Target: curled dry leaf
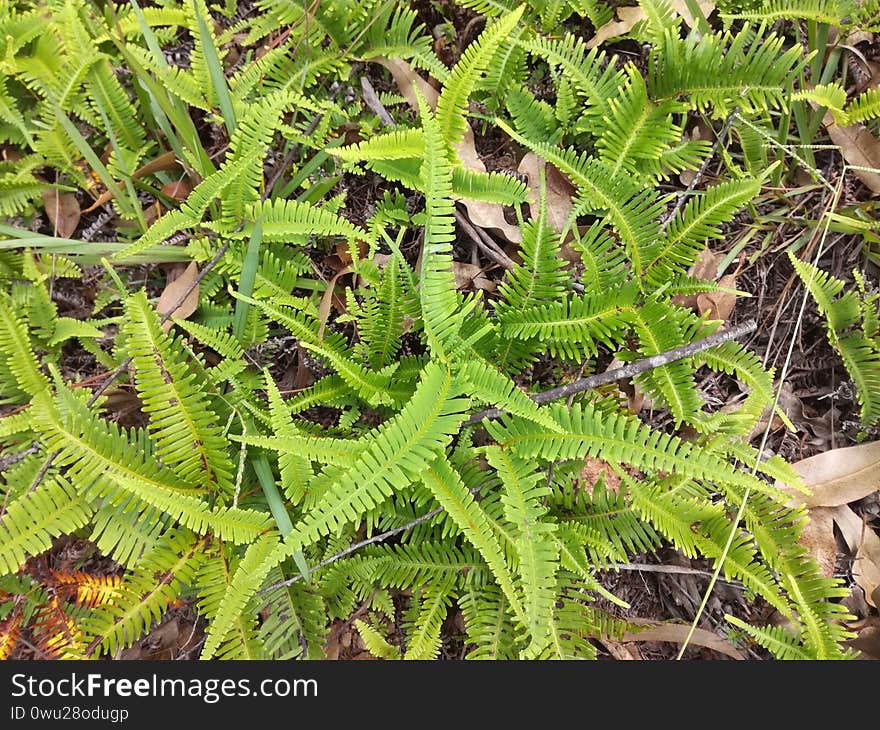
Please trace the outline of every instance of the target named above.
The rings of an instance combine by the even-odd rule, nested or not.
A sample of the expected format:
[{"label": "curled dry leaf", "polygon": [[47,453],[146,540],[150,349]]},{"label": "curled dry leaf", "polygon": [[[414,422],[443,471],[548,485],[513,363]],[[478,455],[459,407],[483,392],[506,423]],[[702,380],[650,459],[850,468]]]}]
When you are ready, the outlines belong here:
[{"label": "curled dry leaf", "polygon": [[834,520],[854,557],[852,569],[853,578],[864,591],[866,600],[876,608],[880,599],[880,537],[848,506],[843,505],[834,508]]},{"label": "curled dry leaf", "polygon": [[319,304],[318,310],[320,326],[318,332],[319,341],[323,339],[323,335],[329,318],[334,300],[338,298],[335,293],[337,281],[343,276],[351,273],[351,266],[346,266],[335,274],[328,284]]},{"label": "curled dry leaf", "polygon": [[[685,643],[691,628],[687,625],[638,619],[628,619],[629,623],[636,623],[645,626],[634,631],[625,633],[621,638],[622,642],[643,641],[655,641],[679,643]],[[746,659],[733,645],[716,634],[707,630],[696,628],[689,641],[689,645],[696,645],[711,649],[736,660],[742,660]]]},{"label": "curled dry leaf", "polygon": [[872,170],[880,170],[880,141],[866,126],[859,124],[840,126],[835,123],[832,115],[829,111],[823,119],[823,123],[833,143],[840,147],[843,156],[847,163],[859,169],[853,169],[854,174],[876,195],[880,195],[880,173]]},{"label": "curled dry leaf", "polygon": [[[431,109],[435,109],[440,93],[418,74],[413,69],[405,60],[376,57],[371,60],[385,67],[391,74],[401,94],[413,109],[418,109],[417,97],[414,91],[414,86],[419,89]],[[508,223],[504,215],[504,206],[485,202],[464,199],[460,201],[465,208],[469,219],[473,224],[482,228],[498,230],[507,240],[517,244],[522,240],[519,226]],[[486,172],[486,168],[476,151],[472,129],[468,123],[462,140],[455,148],[462,165],[466,168],[481,172]]]},{"label": "curled dry leaf", "polygon": [[[179,319],[185,319],[192,315],[197,309],[199,300],[199,286],[196,284],[177,308],[173,309],[175,305],[194,283],[199,275],[197,264],[193,261],[181,271],[177,266],[169,272],[169,281],[161,295],[156,310],[163,316],[171,311],[173,317]],[[162,326],[166,334],[170,329],[173,321],[169,318]],[[172,279],[172,271],[180,272]]]},{"label": "curled dry leaf", "polygon": [[[805,459],[792,465],[811,492],[810,497],[798,493],[798,499],[809,507],[826,506],[832,507],[846,504],[859,500],[880,489],[880,441],[830,450]],[[791,493],[791,489],[785,485],[779,485]]]},{"label": "curled dry leaf", "polygon": [[75,232],[80,220],[81,212],[77,197],[72,193],[64,193],[56,189],[44,189],[41,194],[44,205],[45,211],[53,227],[54,235],[64,238],[68,238]]}]

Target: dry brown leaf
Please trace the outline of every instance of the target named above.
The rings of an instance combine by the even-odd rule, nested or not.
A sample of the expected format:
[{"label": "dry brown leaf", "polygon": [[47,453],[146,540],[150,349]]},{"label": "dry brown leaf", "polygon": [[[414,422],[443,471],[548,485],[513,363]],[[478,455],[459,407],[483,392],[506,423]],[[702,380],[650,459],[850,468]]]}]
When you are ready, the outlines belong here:
[{"label": "dry brown leaf", "polygon": [[[137,179],[159,171],[167,171],[179,167],[175,153],[170,151],[160,155],[155,159],[139,168],[131,176]],[[102,193],[88,209],[82,211],[86,213],[90,212],[104,205],[114,198],[113,193],[108,190]]]},{"label": "dry brown leaf", "polygon": [[[697,312],[701,315],[709,315],[711,319],[727,321],[736,305],[736,295],[730,292],[720,291],[699,293],[696,297],[696,304]],[[730,273],[717,281],[718,285],[727,289],[736,289],[736,277]]]},{"label": "dry brown leaf", "polygon": [[863,498],[880,489],[880,441],[855,446],[835,449],[821,453],[798,462],[793,465],[811,491],[811,495],[806,497],[798,492],[798,497],[807,507],[845,505]]},{"label": "dry brown leaf", "polygon": [[[166,286],[160,297],[157,307],[159,314],[163,316],[172,311],[172,317],[180,319],[186,319],[195,312],[198,307],[199,297],[199,286],[197,285],[192,289],[177,309],[171,310],[179,299],[196,280],[199,272],[196,262],[193,261],[172,280]],[[167,333],[172,325],[171,318],[162,325],[163,330]],[[170,271],[180,270],[176,268]],[[169,272],[169,280],[172,273]]]},{"label": "dry brown leaf", "polygon": [[188,180],[186,178],[166,184],[161,188],[161,192],[173,199],[179,201],[185,200],[192,190],[192,186]]},{"label": "dry brown leaf", "polygon": [[592,48],[600,45],[607,40],[625,35],[631,31],[635,25],[646,18],[644,10],[640,7],[621,7],[616,9],[616,19],[610,21],[598,29],[595,34],[586,44],[586,48]]},{"label": "dry brown leaf", "polygon": [[418,107],[417,98],[413,88],[414,84],[418,88],[430,108],[434,110],[440,93],[417,73],[413,69],[408,62],[400,59],[390,59],[383,57],[377,57],[369,59],[383,66],[391,73],[400,93],[411,107],[417,111]]},{"label": "dry brown leaf", "polygon": [[318,331],[318,339],[322,341],[324,331],[330,314],[335,295],[336,282],[344,275],[351,273],[351,266],[346,266],[335,274],[328,284],[326,289],[321,299],[318,309],[318,321],[321,323]]},{"label": "dry brown leaf", "polygon": [[540,191],[541,171],[545,171],[547,212],[548,222],[555,230],[560,231],[564,228],[573,209],[573,199],[576,194],[576,188],[567,177],[554,166],[532,152],[528,152],[522,159],[518,167],[518,172],[526,175],[529,180],[529,195],[528,200],[531,218],[537,217]]},{"label": "dry brown leaf", "polygon": [[856,638],[846,642],[847,646],[861,652],[861,658],[867,659],[880,660],[880,621],[875,617],[873,621],[859,628]]},{"label": "dry brown leaf", "polygon": [[[880,140],[871,133],[864,125],[858,124],[841,127],[835,123],[832,115],[829,111],[823,119],[823,123],[834,144],[839,146],[846,162],[856,167],[880,170]],[[854,174],[876,195],[880,194],[880,172],[863,169],[853,169]]]},{"label": "dry brown leaf", "polygon": [[[399,91],[413,109],[418,109],[417,97],[413,89],[414,85],[419,89],[431,109],[434,109],[439,98],[439,92],[413,70],[408,62],[398,59],[389,59],[382,57],[372,59],[386,68],[392,75]],[[466,209],[469,220],[475,225],[485,229],[496,229],[511,242],[518,243],[522,240],[519,226],[508,223],[504,215],[504,206],[485,202],[464,199],[460,201]],[[476,151],[472,128],[467,123],[463,139],[455,148],[463,167],[480,172],[486,172],[486,168]]]},{"label": "dry brown leaf", "polygon": [[614,471],[609,463],[596,457],[586,456],[581,471],[579,482],[580,486],[591,496],[596,485],[600,479],[604,479],[604,485],[606,490],[615,494],[619,493],[621,479],[619,475]]},{"label": "dry brown leaf", "polygon": [[472,287],[479,290],[494,291],[496,287],[496,283],[484,276],[484,267],[477,265],[463,262],[453,261],[453,271],[457,289],[462,290],[467,290]]},{"label": "dry brown leaf", "polygon": [[852,571],[854,579],[865,592],[865,598],[872,606],[877,607],[880,596],[880,537],[848,506],[842,505],[834,508],[834,520],[850,550],[855,556]]},{"label": "dry brown leaf", "polygon": [[[661,623],[648,620],[628,619],[629,623],[637,623],[645,626],[646,628],[626,633],[620,638],[622,642],[659,641],[663,642],[684,643],[687,639],[690,629],[689,625],[670,623]],[[689,645],[696,645],[711,649],[737,660],[741,660],[745,658],[735,647],[714,633],[704,629],[696,628],[689,641]]]},{"label": "dry brown leaf", "polygon": [[600,640],[602,644],[613,658],[620,661],[640,661],[644,659],[637,645],[624,643],[605,638]]},{"label": "dry brown leaf", "polygon": [[[674,10],[678,13],[689,27],[693,28],[695,24],[694,16],[690,10],[686,0],[672,0],[671,5]],[[715,4],[714,0],[697,0],[697,5],[707,20],[715,9]]]},{"label": "dry brown leaf", "polygon": [[[619,7],[616,11],[616,18],[597,29],[596,34],[587,42],[586,47],[591,48],[600,45],[607,40],[620,37],[630,32],[640,21],[645,20],[647,16],[641,7]],[[672,0],[671,4],[673,9],[680,15],[689,27],[694,27],[694,17],[687,5],[686,0]],[[715,8],[715,0],[698,0],[697,4],[707,19]]]},{"label": "dry brown leaf", "polygon": [[833,576],[835,568],[838,550],[833,528],[834,521],[832,508],[821,507],[809,510],[809,521],[804,527],[798,542],[807,549],[810,555],[815,559],[824,575],[829,578]]},{"label": "dry brown leaf", "polygon": [[81,212],[77,197],[72,193],[63,193],[56,189],[44,189],[41,194],[44,205],[45,211],[53,227],[54,235],[63,238],[68,238],[75,232],[80,220]]}]

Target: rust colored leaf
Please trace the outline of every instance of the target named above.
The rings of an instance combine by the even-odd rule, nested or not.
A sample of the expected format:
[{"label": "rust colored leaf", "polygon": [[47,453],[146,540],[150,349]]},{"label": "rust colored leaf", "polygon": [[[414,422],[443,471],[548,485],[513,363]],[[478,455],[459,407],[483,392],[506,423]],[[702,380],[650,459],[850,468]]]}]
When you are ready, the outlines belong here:
[{"label": "rust colored leaf", "polygon": [[54,235],[64,238],[68,238],[75,232],[80,220],[81,212],[77,197],[72,193],[64,193],[56,189],[44,189],[41,194],[44,205],[45,211],[53,227]]},{"label": "rust colored leaf", "polygon": [[335,292],[337,281],[343,276],[351,273],[351,266],[346,266],[335,274],[328,284],[326,289],[321,299],[318,309],[318,320],[320,323],[318,334],[319,341],[323,339],[324,331],[330,315],[335,296]]},{"label": "rust colored leaf", "polygon": [[[196,262],[191,262],[173,280],[169,271],[169,281],[161,295],[156,309],[162,316],[172,311],[172,318],[185,319],[192,315],[198,307],[199,297],[199,286],[195,285],[176,309],[173,309],[181,298],[194,283],[198,276],[198,268]],[[172,323],[170,317],[162,327],[166,333],[170,330]],[[177,266],[171,271],[181,271]]]},{"label": "rust colored leaf", "polygon": [[[176,157],[174,152],[170,151],[160,155],[154,160],[137,169],[131,176],[137,179],[159,171],[168,171],[179,167]],[[112,200],[114,196],[108,189],[102,193],[89,208],[82,212],[88,213],[101,207]]]},{"label": "rust colored leaf", "polygon": [[192,184],[185,178],[180,180],[165,184],[161,189],[161,192],[173,199],[179,201],[185,200],[188,196],[192,189]]}]

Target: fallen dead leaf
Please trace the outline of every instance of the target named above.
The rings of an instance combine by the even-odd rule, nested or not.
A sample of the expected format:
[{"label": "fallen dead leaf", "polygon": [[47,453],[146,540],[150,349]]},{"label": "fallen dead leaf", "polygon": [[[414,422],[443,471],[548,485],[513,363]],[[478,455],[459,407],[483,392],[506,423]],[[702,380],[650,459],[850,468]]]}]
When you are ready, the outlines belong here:
[{"label": "fallen dead leaf", "polygon": [[637,645],[631,643],[629,644],[616,641],[609,639],[600,639],[601,643],[613,658],[620,661],[639,661],[644,659]]},{"label": "fallen dead leaf", "polygon": [[842,505],[834,508],[834,520],[850,550],[855,555],[852,570],[853,578],[865,592],[865,598],[870,605],[877,607],[880,600],[880,537],[848,506]]},{"label": "fallen dead leaf", "polygon": [[[684,643],[690,631],[690,626],[682,624],[657,622],[641,619],[628,619],[629,623],[641,624],[646,627],[624,634],[621,638],[621,642],[659,641],[663,642]],[[689,645],[696,645],[711,649],[737,660],[742,660],[746,658],[734,646],[716,634],[707,630],[696,628],[689,641]]]},{"label": "fallen dead leaf", "polygon": [[874,624],[870,624],[858,630],[856,637],[845,643],[851,648],[861,652],[863,658],[867,659],[880,660],[880,625]]},{"label": "fallen dead leaf", "polygon": [[545,172],[547,214],[548,222],[555,230],[560,231],[564,228],[573,209],[573,199],[576,194],[576,188],[567,177],[554,166],[532,152],[528,152],[522,159],[517,171],[527,176],[529,181],[529,195],[528,200],[531,218],[537,217],[541,182],[541,170]]},{"label": "fallen dead leaf", "polygon": [[[391,74],[401,94],[413,109],[418,110],[417,98],[414,89],[414,85],[424,97],[429,107],[434,110],[440,93],[412,69],[409,63],[400,59],[389,59],[382,57],[376,57],[371,60],[385,67]],[[485,229],[496,229],[508,240],[518,244],[521,240],[520,227],[508,223],[504,215],[503,206],[482,201],[462,199],[461,203],[465,207],[468,217],[473,224]],[[467,123],[463,139],[455,148],[463,167],[480,172],[486,172],[486,168],[476,151],[472,128]]]},{"label": "fallen dead leaf", "polygon": [[72,193],[64,193],[56,189],[50,188],[42,191],[41,195],[46,213],[53,227],[54,235],[63,238],[68,238],[75,232],[81,217],[81,210],[76,196]]},{"label": "fallen dead leaf", "polygon": [[616,9],[616,19],[610,21],[596,30],[596,34],[586,43],[586,48],[592,48],[600,45],[607,40],[625,35],[631,31],[637,23],[646,19],[645,11],[640,7],[621,7]]},{"label": "fallen dead leaf", "polygon": [[[616,11],[616,19],[609,22],[597,29],[596,34],[586,44],[587,48],[592,48],[601,44],[607,40],[620,37],[627,34],[641,21],[646,20],[647,16],[641,7],[619,7]],[[689,27],[694,27],[694,17],[687,5],[686,0],[672,0],[671,5],[674,11],[679,14]],[[706,18],[715,10],[715,0],[698,0],[697,4]]]},{"label": "fallen dead leaf", "polygon": [[[701,316],[708,315],[713,319],[727,321],[732,313],[736,303],[736,295],[727,291],[717,291],[713,292],[703,292],[696,295],[696,309]],[[717,281],[718,285],[727,289],[736,289],[736,277],[732,274],[727,274]]]},{"label": "fallen dead leaf", "polygon": [[[192,315],[198,307],[199,297],[199,285],[195,286],[176,309],[172,309],[179,299],[196,280],[199,272],[196,262],[192,261],[182,272],[179,267],[169,270],[169,280],[159,299],[157,306],[158,313],[163,316],[172,311],[172,318],[185,319]],[[168,332],[173,324],[170,318],[162,325],[163,331]],[[171,271],[180,272],[172,279]]]},{"label": "fallen dead leaf", "polygon": [[[174,169],[179,166],[175,153],[170,151],[160,155],[154,160],[137,169],[131,176],[137,179],[159,171],[166,171]],[[104,205],[114,198],[113,193],[108,190],[102,193],[88,209],[82,211],[86,213],[90,212]]]},{"label": "fallen dead leaf", "polygon": [[835,123],[832,115],[829,111],[823,119],[823,123],[834,144],[840,147],[843,156],[847,163],[858,168],[872,168],[870,169],[854,169],[853,173],[871,190],[874,195],[880,195],[880,173],[872,170],[880,170],[880,139],[874,136],[866,126],[859,124],[844,126],[840,126]]},{"label": "fallen dead leaf", "polygon": [[186,178],[166,184],[161,188],[161,192],[173,199],[179,201],[185,200],[192,190],[192,186]]},{"label": "fallen dead leaf", "polygon": [[804,527],[798,541],[817,562],[823,574],[829,578],[833,576],[835,569],[838,550],[833,528],[834,520],[834,514],[832,508],[818,507],[809,511],[809,521]]},{"label": "fallen dead leaf", "polygon": [[843,505],[859,500],[880,489],[880,440],[850,447],[840,448],[824,452],[795,463],[793,467],[800,475],[811,492],[810,496],[799,495],[799,499],[809,507],[825,506],[832,507]]},{"label": "fallen dead leaf", "polygon": [[[693,28],[695,24],[695,19],[693,14],[688,6],[687,0],[672,0],[671,5],[674,10],[678,13],[689,27]],[[714,12],[716,6],[714,0],[697,0],[697,5],[706,19]]]},{"label": "fallen dead leaf", "polygon": [[318,337],[319,341],[323,339],[323,334],[326,327],[334,300],[337,281],[343,276],[351,273],[351,266],[346,266],[335,274],[329,282],[319,304],[318,310],[320,326],[318,332]]},{"label": "fallen dead leaf", "polygon": [[581,470],[579,482],[580,486],[591,496],[596,485],[603,478],[605,487],[609,491],[615,494],[619,492],[621,480],[617,473],[612,469],[609,463],[601,459],[587,455],[584,460],[584,464]]},{"label": "fallen dead leaf", "polygon": [[472,288],[477,290],[494,291],[496,287],[496,283],[484,276],[484,267],[477,265],[463,262],[453,261],[453,270],[457,289],[462,290],[468,290]]}]

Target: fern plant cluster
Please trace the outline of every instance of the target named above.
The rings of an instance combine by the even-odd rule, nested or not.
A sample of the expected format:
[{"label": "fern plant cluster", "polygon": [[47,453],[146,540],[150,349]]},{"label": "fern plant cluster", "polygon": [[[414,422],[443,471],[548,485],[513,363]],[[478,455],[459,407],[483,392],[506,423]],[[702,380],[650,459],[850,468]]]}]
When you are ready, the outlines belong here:
[{"label": "fern plant cluster", "polygon": [[[640,374],[636,385],[670,416],[676,431],[657,429],[630,413],[615,387],[593,390],[565,402],[537,405],[520,387],[533,365],[549,357],[571,370],[646,358],[701,339],[723,324],[678,304],[685,296],[720,288],[688,273],[704,248],[758,195],[772,173],[749,156],[748,130],[785,111],[811,59],[770,24],[802,15],[770,5],[731,12],[692,30],[666,0],[641,0],[645,18],[630,33],[649,48],[646,71],[585,42],[614,12],[603,2],[462,3],[487,17],[485,28],[448,68],[414,10],[377,1],[319,3],[261,0],[242,19],[198,0],[118,4],[47,0],[0,8],[0,136],[11,151],[0,172],[0,212],[9,219],[0,256],[0,389],[7,413],[0,421],[4,471],[0,512],[1,654],[10,655],[23,631],[31,631],[46,655],[73,658],[112,656],[141,639],[180,600],[195,605],[206,626],[201,658],[320,658],[330,624],[362,607],[357,627],[369,651],[384,658],[435,659],[441,648],[441,627],[453,605],[462,611],[469,658],[594,658],[597,639],[627,632],[626,603],[603,586],[600,572],[669,543],[688,556],[708,558],[787,619],[790,631],[730,621],[731,639],[788,658],[845,657],[841,584],[824,576],[798,539],[807,516],[775,483],[800,485],[799,477],[781,457],[763,458],[747,438],[773,399],[773,375],[750,350],[732,341]],[[459,291],[454,274],[459,200],[504,207],[520,231],[515,263],[490,295]],[[560,226],[550,214],[546,182],[476,169],[460,156],[469,134],[490,129],[557,169],[575,189],[570,215]],[[46,189],[100,199],[115,221],[115,240],[93,245],[26,229]],[[129,265],[184,257],[206,270],[192,317],[163,317]],[[693,114],[720,125],[731,117],[744,154],[726,154],[723,177],[679,201],[665,183],[714,154],[710,143],[683,135]],[[117,424],[106,392],[79,386],[62,367],[69,347],[82,348],[138,397],[144,425]],[[437,84],[379,92],[396,125],[383,130],[375,113],[338,90],[369,67],[376,75],[389,58]],[[79,566],[57,575],[33,567],[66,534],[87,540],[119,567],[119,580],[91,576]],[[290,338],[327,373],[293,394],[278,385],[279,371],[253,354],[277,338]],[[98,263],[106,273],[90,319],[61,316],[52,286]],[[748,395],[733,409],[712,409],[698,386],[703,368],[737,380]],[[315,261],[330,252],[345,253],[351,284],[335,289],[345,315],[328,315],[336,283],[315,275]],[[816,3],[816,23],[850,23],[871,4]],[[370,181],[380,192],[360,216],[342,180]],[[876,91],[837,106],[849,118],[875,117]],[[620,487],[583,481],[584,459],[601,459]],[[183,40],[192,48],[187,65],[174,64],[162,50]],[[194,183],[183,201],[162,193],[181,174]],[[390,631],[404,595],[403,638]],[[549,78],[552,91],[529,89],[535,73]],[[841,328],[853,325],[856,305],[847,301]],[[501,418],[473,418],[489,407],[502,410]],[[177,167],[150,164],[170,152]],[[153,222],[145,212],[159,202],[163,213]],[[577,252],[574,267],[562,255],[563,246]]]}]

